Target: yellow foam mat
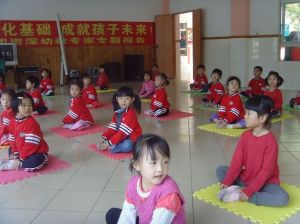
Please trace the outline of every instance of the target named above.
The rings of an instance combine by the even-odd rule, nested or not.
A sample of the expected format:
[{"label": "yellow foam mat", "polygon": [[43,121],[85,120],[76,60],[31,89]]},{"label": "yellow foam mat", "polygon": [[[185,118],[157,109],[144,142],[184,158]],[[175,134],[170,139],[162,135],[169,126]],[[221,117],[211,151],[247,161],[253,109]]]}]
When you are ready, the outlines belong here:
[{"label": "yellow foam mat", "polygon": [[247,130],[248,129],[226,129],[228,128],[220,129],[222,128],[217,128],[215,123],[208,123],[210,124],[202,125],[198,126],[197,128],[204,131],[212,132],[214,133],[223,135],[231,137],[239,137],[243,132]]},{"label": "yellow foam mat", "polygon": [[253,223],[270,224],[277,224],[281,223],[286,219],[290,217],[296,213],[300,211],[300,188],[295,186],[284,183],[280,185],[286,190],[289,195],[289,202],[287,206],[281,207],[273,207],[257,206],[251,203],[245,202],[240,202],[226,203],[222,202],[217,198],[217,194],[220,190],[220,184],[215,184],[208,187],[195,192],[193,195],[196,198],[205,202],[221,208],[233,213],[246,219],[250,219]]},{"label": "yellow foam mat", "polygon": [[150,103],[151,101],[151,99],[141,99],[141,102],[144,103]]},{"label": "yellow foam mat", "polygon": [[278,118],[272,118],[271,122],[274,123],[287,119],[293,118],[295,116],[291,114],[283,114]]},{"label": "yellow foam mat", "polygon": [[199,104],[197,105],[193,105],[189,107],[195,109],[210,111],[215,112],[219,111],[218,110],[218,108],[216,107],[210,107],[206,106],[203,104]]},{"label": "yellow foam mat", "polygon": [[[241,136],[242,133],[248,129],[231,129],[223,128],[225,129],[217,128],[215,123],[208,123],[210,124],[201,125],[197,127],[197,128],[201,130],[223,135],[231,137],[237,137]],[[273,123],[275,123],[286,119],[293,118],[294,116],[290,114],[283,114],[278,118],[274,118],[270,121]]]},{"label": "yellow foam mat", "polygon": [[112,93],[117,92],[117,89],[112,89],[114,88],[110,89],[110,88],[107,90],[101,90],[97,89],[97,91],[96,89],[97,93]]},{"label": "yellow foam mat", "polygon": [[185,90],[187,91],[182,91],[182,93],[192,95],[206,95],[207,93],[208,92],[204,92],[193,90]]}]

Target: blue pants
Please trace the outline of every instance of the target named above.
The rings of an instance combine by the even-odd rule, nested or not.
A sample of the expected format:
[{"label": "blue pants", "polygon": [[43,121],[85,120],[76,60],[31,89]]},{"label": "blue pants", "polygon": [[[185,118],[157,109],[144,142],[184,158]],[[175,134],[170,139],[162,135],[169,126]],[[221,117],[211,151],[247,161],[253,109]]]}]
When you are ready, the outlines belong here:
[{"label": "blue pants", "polygon": [[133,145],[134,145],[132,141],[129,139],[125,139],[125,140],[116,145],[111,149],[111,153],[120,153],[131,152],[133,149]]},{"label": "blue pants", "polygon": [[[251,203],[258,205],[273,207],[285,206],[288,202],[289,200],[289,196],[286,191],[276,184],[266,184],[261,188],[259,192],[255,192],[249,199],[248,202]],[[219,166],[216,170],[216,175],[220,183],[222,183],[226,175],[228,168],[228,166]],[[238,177],[233,184],[233,185],[237,185],[241,187],[245,187],[245,185],[242,180]]]},{"label": "blue pants", "polygon": [[[242,120],[237,121],[234,123],[231,124],[239,124],[242,128],[246,128],[246,124],[244,119],[240,119]],[[210,121],[213,121],[215,119],[219,119],[219,115],[217,113],[213,113],[210,118]]]}]

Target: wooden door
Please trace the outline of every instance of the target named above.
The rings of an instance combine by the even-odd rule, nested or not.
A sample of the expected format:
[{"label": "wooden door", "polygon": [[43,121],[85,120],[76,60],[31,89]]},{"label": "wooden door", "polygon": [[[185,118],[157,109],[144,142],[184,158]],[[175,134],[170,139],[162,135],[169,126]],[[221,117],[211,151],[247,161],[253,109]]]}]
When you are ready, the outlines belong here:
[{"label": "wooden door", "polygon": [[159,70],[160,72],[164,72],[169,78],[171,78],[175,77],[175,43],[174,28],[174,24],[173,15],[159,15],[155,17],[155,22],[156,44],[156,61],[159,66]]},{"label": "wooden door", "polygon": [[193,54],[193,68],[195,72],[198,65],[203,63],[203,54],[202,35],[202,22],[201,18],[202,14],[201,9],[191,11],[193,12]]}]

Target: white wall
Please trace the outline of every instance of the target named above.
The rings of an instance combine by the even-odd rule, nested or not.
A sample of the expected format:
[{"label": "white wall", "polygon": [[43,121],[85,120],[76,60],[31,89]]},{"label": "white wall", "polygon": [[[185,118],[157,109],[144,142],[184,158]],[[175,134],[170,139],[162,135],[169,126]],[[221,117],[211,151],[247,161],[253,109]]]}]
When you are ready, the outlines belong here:
[{"label": "white wall", "polygon": [[57,12],[61,14],[61,19],[66,20],[99,20],[106,21],[110,20],[119,21],[154,21],[154,16],[160,14],[161,14],[161,0],[0,0],[0,17],[3,21],[4,19],[25,20],[55,20]]}]

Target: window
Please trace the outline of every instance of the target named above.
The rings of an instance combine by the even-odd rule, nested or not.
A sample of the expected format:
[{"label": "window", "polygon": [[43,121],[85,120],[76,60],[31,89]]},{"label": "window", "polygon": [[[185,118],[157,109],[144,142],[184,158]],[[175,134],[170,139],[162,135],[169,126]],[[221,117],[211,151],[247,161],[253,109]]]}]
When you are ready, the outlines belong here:
[{"label": "window", "polygon": [[280,60],[289,61],[300,61],[300,1],[282,0],[281,3],[281,32],[280,55]]}]

